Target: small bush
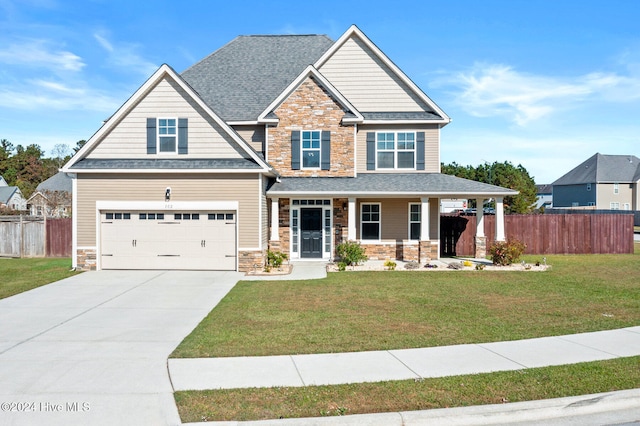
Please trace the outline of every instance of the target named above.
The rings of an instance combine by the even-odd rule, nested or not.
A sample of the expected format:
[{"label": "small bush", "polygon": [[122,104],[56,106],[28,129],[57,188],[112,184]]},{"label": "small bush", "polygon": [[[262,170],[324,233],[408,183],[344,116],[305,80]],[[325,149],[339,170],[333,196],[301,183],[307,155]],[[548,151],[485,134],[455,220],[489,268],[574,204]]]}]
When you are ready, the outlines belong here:
[{"label": "small bush", "polygon": [[395,270],[397,266],[397,263],[388,259],[387,259],[384,264],[384,267],[388,270]]},{"label": "small bush", "polygon": [[288,258],[287,254],[280,252],[267,250],[267,264],[264,269],[268,272],[267,268],[269,271],[271,267],[278,268],[282,266],[284,260]]},{"label": "small bush", "polygon": [[346,270],[346,268],[347,264],[344,262],[338,262],[338,270],[341,271],[341,272]]},{"label": "small bush", "polygon": [[466,267],[472,267],[473,265],[474,264],[470,261],[467,260],[463,261],[463,266]]},{"label": "small bush", "polygon": [[404,269],[409,270],[414,270],[419,268],[420,266],[419,262],[411,261],[409,262],[408,262],[404,265]]},{"label": "small bush", "polygon": [[490,247],[489,252],[493,262],[495,265],[504,266],[510,265],[517,261],[524,252],[526,247],[525,244],[517,240],[510,240],[505,242],[496,242]]},{"label": "small bush", "polygon": [[365,253],[365,249],[358,243],[354,241],[346,241],[339,244],[336,248],[336,253],[340,258],[341,262],[343,262],[350,266],[352,265],[356,265],[367,260],[368,259]]}]

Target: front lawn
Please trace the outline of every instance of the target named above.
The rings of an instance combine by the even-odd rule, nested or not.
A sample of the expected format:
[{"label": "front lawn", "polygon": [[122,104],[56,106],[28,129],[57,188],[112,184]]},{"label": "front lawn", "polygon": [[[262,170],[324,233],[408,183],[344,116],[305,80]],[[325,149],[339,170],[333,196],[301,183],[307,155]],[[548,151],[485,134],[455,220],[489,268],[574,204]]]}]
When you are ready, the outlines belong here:
[{"label": "front lawn", "polygon": [[24,258],[22,259],[4,258],[0,260],[0,299],[8,297],[47,284],[69,277],[78,273],[70,271],[72,263],[70,258]]},{"label": "front lawn", "polygon": [[[171,357],[215,357],[340,352],[409,348],[522,339],[619,328],[640,325],[640,254],[631,255],[547,256],[547,263],[553,266],[548,272],[441,271],[419,272],[400,271],[331,273],[326,279],[303,281],[241,281],[182,343]],[[528,262],[542,261],[542,256],[526,258]]]}]

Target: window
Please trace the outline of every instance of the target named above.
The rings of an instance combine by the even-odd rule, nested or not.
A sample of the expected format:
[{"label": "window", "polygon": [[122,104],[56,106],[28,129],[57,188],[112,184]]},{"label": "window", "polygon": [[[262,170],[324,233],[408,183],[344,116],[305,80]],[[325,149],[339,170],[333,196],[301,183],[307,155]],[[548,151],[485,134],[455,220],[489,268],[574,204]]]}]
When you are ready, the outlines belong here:
[{"label": "window", "polygon": [[170,119],[166,118],[158,118],[158,152],[163,153],[177,153],[177,126],[176,124],[177,120],[173,118]]},{"label": "window", "polygon": [[586,189],[587,191],[591,191],[591,183],[587,183],[586,185]]},{"label": "window", "polygon": [[619,210],[620,208],[620,203],[618,202],[611,202],[610,205],[610,209],[613,210]]},{"label": "window", "polygon": [[361,206],[361,238],[364,240],[380,240],[380,204],[363,204]]},{"label": "window", "polygon": [[618,183],[614,183],[613,186],[613,193],[615,194],[619,194],[619,185]]},{"label": "window", "polygon": [[320,160],[321,152],[320,148],[321,140],[321,131],[303,131],[301,136],[302,140],[301,139],[302,168],[320,168]]},{"label": "window", "polygon": [[409,240],[420,240],[421,220],[421,205],[416,203],[409,203]]},{"label": "window", "polygon": [[377,168],[382,169],[415,169],[416,148],[415,133],[411,132],[380,132],[376,134],[376,148]]},{"label": "window", "polygon": [[130,220],[131,218],[131,214],[129,213],[123,213],[117,212],[119,213],[106,213],[104,217],[108,220]]},{"label": "window", "polygon": [[624,203],[623,208],[625,210],[631,210],[631,208],[629,203]]}]

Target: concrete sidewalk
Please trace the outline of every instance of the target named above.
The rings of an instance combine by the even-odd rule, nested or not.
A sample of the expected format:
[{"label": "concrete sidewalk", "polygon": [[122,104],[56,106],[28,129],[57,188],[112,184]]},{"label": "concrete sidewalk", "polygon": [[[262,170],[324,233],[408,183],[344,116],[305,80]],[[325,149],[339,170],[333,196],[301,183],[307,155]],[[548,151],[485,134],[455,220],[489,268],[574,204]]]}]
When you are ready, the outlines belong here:
[{"label": "concrete sidewalk", "polygon": [[174,390],[196,390],[286,386],[332,385],[352,383],[415,379],[516,370],[610,359],[640,355],[640,327],[631,327],[624,329],[514,341],[426,348],[346,353],[226,358],[169,359],[168,366]]}]

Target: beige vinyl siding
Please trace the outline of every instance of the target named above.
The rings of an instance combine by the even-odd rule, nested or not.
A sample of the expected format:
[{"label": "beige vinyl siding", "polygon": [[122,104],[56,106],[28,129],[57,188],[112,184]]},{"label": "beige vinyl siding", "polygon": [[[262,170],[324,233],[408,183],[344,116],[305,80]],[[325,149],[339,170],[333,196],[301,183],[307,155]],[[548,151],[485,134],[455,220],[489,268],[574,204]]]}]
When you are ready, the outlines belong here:
[{"label": "beige vinyl siding", "polygon": [[234,126],[234,129],[256,152],[264,154],[265,130],[264,126],[257,125],[255,126]]},{"label": "beige vinyl siding", "polygon": [[612,203],[619,203],[620,210],[623,210],[625,204],[630,204],[630,209],[634,209],[633,200],[633,184],[628,182],[623,183],[621,181],[618,185],[618,194],[614,194],[614,183],[601,183],[596,185],[592,185],[592,191],[597,191],[597,209],[610,209]]},{"label": "beige vinyl siding", "polygon": [[367,170],[367,147],[366,142],[367,132],[392,131],[425,132],[425,170],[416,172],[440,173],[440,130],[438,125],[426,124],[428,125],[417,125],[409,127],[406,125],[364,125],[358,127],[357,140],[357,173],[369,173],[373,172],[378,173],[408,173],[413,172],[410,170],[389,169],[375,170]]},{"label": "beige vinyl siding", "polygon": [[345,42],[334,54],[329,60],[322,65],[319,71],[361,112],[402,112],[431,110],[400,79],[396,74],[389,69],[358,37],[354,36]]},{"label": "beige vinyl siding", "polygon": [[[175,81],[167,77],[162,80],[145,95],[122,119],[110,133],[105,136],[87,157],[92,158],[237,158],[248,157],[235,141],[190,98]],[[151,155],[147,154],[147,133],[146,124],[147,118],[188,118],[188,155],[168,154],[164,153]]]},{"label": "beige vinyl siding", "polygon": [[259,205],[261,197],[261,178],[259,174],[243,175],[186,175],[174,176],[170,174],[120,175],[107,174],[99,175],[78,174],[77,193],[78,212],[74,212],[78,219],[78,246],[96,246],[96,201],[163,201],[166,187],[172,187],[172,201],[239,201],[238,219],[239,233],[238,248],[255,248],[259,246],[261,235],[259,216]]},{"label": "beige vinyl siding", "polygon": [[[356,239],[361,239],[360,229],[361,231],[361,204],[372,204],[379,203],[381,206],[381,240],[409,240],[409,203],[422,203],[420,198],[405,198],[363,199],[357,199],[357,206],[358,216],[356,220]],[[439,209],[439,199],[435,198],[429,198],[429,240],[439,240],[439,222],[440,218]],[[424,213],[420,216],[424,219]]]},{"label": "beige vinyl siding", "polygon": [[[269,233],[269,229],[270,225],[269,220],[269,211],[270,205],[267,201],[266,195],[261,195],[260,204],[261,202],[262,212],[261,218],[262,222],[262,232],[261,236],[262,248],[268,248]],[[262,194],[266,194],[266,190],[269,182],[267,178],[263,178],[262,187],[263,189]]]}]

